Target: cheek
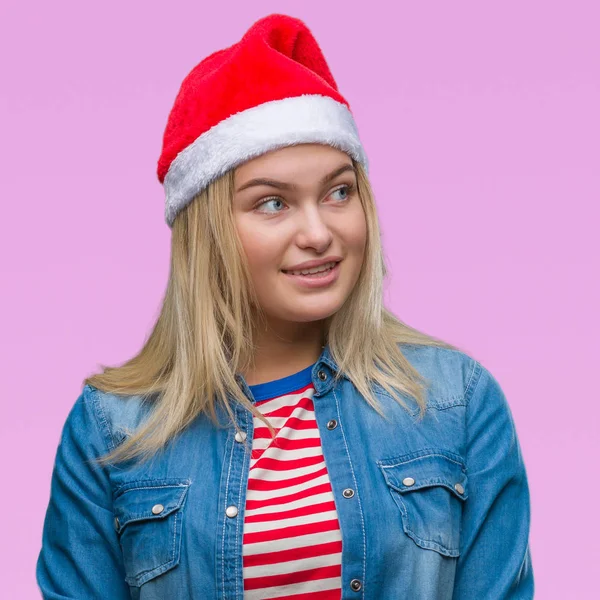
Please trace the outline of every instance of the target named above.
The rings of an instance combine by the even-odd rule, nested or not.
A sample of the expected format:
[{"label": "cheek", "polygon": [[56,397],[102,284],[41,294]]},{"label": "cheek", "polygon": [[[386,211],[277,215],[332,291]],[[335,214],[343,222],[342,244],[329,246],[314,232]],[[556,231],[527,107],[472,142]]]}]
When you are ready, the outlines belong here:
[{"label": "cheek", "polygon": [[349,251],[355,254],[362,254],[366,246],[367,234],[367,227],[365,215],[360,207],[355,213],[349,214],[347,219],[339,223],[339,228],[338,230],[340,238],[344,241]]},{"label": "cheek", "polygon": [[254,277],[259,277],[263,274],[273,270],[280,262],[280,256],[279,247],[276,240],[271,239],[268,233],[259,230],[255,228],[251,229],[238,228],[238,232],[244,251],[246,255],[250,270]]},{"label": "cheek", "polygon": [[359,223],[357,226],[355,238],[355,243],[363,249],[365,248],[367,239],[367,226],[366,221],[364,215],[362,215]]}]

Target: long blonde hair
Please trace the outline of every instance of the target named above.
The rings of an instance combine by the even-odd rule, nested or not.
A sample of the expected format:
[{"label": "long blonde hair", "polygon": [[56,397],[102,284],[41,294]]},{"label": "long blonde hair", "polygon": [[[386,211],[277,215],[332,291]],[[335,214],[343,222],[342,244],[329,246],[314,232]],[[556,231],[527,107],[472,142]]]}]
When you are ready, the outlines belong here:
[{"label": "long blonde hair", "polygon": [[[239,431],[231,404],[231,396],[262,421],[274,435],[274,429],[246,396],[236,380],[236,375],[252,365],[254,328],[266,318],[259,306],[241,243],[234,224],[232,208],[235,172],[231,170],[212,183],[178,214],[172,226],[170,272],[166,291],[157,321],[139,353],[120,366],[114,367],[101,366],[103,371],[86,378],[84,382],[104,392],[125,396],[138,395],[153,408],[147,420],[112,452],[96,460],[100,463],[115,462],[136,458],[145,461],[204,412],[218,427],[217,402],[221,404]],[[367,240],[362,268],[355,286],[342,307],[325,321],[326,340],[332,357],[339,367],[338,377],[343,373],[372,407],[384,417],[370,386],[376,382],[403,406],[409,408],[397,392],[416,399],[422,419],[426,409],[424,389],[426,381],[402,354],[400,344],[436,346],[458,350],[457,347],[409,327],[383,306],[383,284],[386,273],[377,213],[372,189],[362,164],[353,161],[357,176],[358,191],[367,222]]]}]

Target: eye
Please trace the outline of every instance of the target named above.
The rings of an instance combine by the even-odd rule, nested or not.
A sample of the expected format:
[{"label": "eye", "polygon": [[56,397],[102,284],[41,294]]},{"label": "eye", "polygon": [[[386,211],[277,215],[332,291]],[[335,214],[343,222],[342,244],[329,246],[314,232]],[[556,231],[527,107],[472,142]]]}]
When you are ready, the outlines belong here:
[{"label": "eye", "polygon": [[[277,197],[270,197],[263,200],[262,200],[255,206],[255,210],[259,212],[272,212],[270,211],[258,211],[259,207],[260,207],[270,202],[282,202],[281,198]],[[274,212],[278,212],[280,211],[276,211]]]},{"label": "eye", "polygon": [[[344,184],[331,192],[330,196],[342,192],[344,195],[339,202],[346,202],[351,194],[355,188],[355,184]],[[256,210],[259,212],[273,212],[277,213],[282,211],[258,211],[259,207],[260,207],[270,202],[279,202],[283,203],[283,201],[280,197],[276,196],[271,196],[262,200],[255,206],[254,210]]]},{"label": "eye", "polygon": [[333,194],[340,192],[344,192],[346,196],[342,198],[342,202],[343,201],[347,200],[349,196],[352,192],[354,188],[354,185],[350,185],[346,184],[342,186],[333,191],[332,194]]}]

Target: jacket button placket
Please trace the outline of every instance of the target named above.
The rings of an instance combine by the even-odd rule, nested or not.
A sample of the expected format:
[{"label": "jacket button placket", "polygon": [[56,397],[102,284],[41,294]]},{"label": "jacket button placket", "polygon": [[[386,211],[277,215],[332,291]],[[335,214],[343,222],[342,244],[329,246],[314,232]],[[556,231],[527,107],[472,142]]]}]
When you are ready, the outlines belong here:
[{"label": "jacket button placket", "polygon": [[[341,494],[344,499],[337,507],[341,528],[345,532],[343,546],[343,570],[349,573],[356,574],[364,573],[365,532],[363,527],[343,527],[347,523],[363,523],[362,511],[351,460],[346,444],[339,417],[335,391],[326,393],[321,392],[315,399],[314,408],[317,421],[323,423],[328,433],[323,433],[321,437],[323,453],[328,467],[332,486],[338,487],[340,482],[353,483],[354,487],[343,487]],[[348,583],[346,579],[344,584],[349,586],[356,598],[364,598],[363,581],[357,578],[352,578]],[[320,381],[327,381],[329,375],[324,368],[317,371],[317,376]],[[321,415],[326,414],[330,417],[324,422]],[[315,387],[320,388],[319,384],[315,382]],[[333,414],[339,418],[332,418]]]},{"label": "jacket button placket", "polygon": [[243,514],[249,465],[249,457],[244,443],[247,437],[246,430],[250,436],[252,429],[252,425],[242,406],[237,406],[236,411],[237,422],[242,430],[229,437],[223,468],[221,495],[224,514],[222,518],[219,538],[218,551],[219,558],[218,585],[222,592],[217,596],[224,600],[243,600],[243,565],[242,561],[243,551],[242,543],[243,535]]}]

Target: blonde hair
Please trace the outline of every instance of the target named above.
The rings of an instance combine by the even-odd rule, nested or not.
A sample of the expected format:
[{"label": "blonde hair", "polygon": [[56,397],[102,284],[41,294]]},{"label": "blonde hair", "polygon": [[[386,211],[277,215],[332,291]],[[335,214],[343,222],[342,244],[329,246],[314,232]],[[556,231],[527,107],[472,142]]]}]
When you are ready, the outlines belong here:
[{"label": "blonde hair", "polygon": [[[239,431],[230,400],[234,398],[265,424],[274,436],[274,429],[246,396],[236,380],[236,375],[252,365],[254,328],[266,318],[257,300],[243,249],[234,224],[232,208],[234,171],[230,170],[212,183],[178,214],[172,226],[170,272],[166,291],[157,321],[139,353],[118,367],[100,365],[104,371],[86,378],[84,382],[104,392],[125,396],[139,395],[154,408],[145,422],[113,451],[98,459],[99,463],[149,458],[201,414],[207,414],[215,425],[219,426],[216,408],[219,401]],[[367,240],[360,276],[342,307],[325,321],[325,334],[331,355],[339,367],[336,380],[344,374],[377,412],[383,416],[370,384],[376,382],[407,410],[406,402],[396,392],[416,399],[422,419],[427,408],[423,387],[426,381],[401,353],[400,344],[435,346],[457,350],[455,346],[409,327],[383,306],[383,284],[386,272],[377,213],[372,189],[362,165],[353,160],[357,175],[358,193],[366,216]]]}]

